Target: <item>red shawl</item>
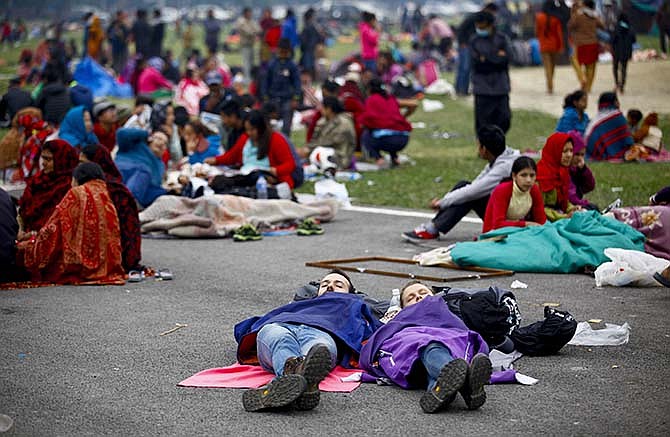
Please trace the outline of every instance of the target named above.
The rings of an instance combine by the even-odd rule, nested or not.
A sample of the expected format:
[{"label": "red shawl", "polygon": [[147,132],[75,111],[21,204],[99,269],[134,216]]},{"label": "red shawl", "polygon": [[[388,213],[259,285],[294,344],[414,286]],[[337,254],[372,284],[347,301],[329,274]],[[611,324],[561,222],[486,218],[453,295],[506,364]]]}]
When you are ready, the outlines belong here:
[{"label": "red shawl", "polygon": [[551,135],[548,139],[541,153],[541,158],[537,165],[537,181],[543,193],[549,192],[556,189],[557,193],[558,205],[563,211],[567,211],[570,180],[569,167],[565,167],[561,165],[561,159],[565,143],[571,140],[568,133],[557,133]]},{"label": "red shawl", "polygon": [[115,208],[108,194],[104,181],[94,180],[70,190],[56,207],[54,212],[34,240],[21,242],[18,246],[18,260],[30,273],[33,281],[44,281],[62,284],[125,284],[125,275],[121,262],[121,250],[119,224]]},{"label": "red shawl", "polygon": [[19,124],[24,130],[24,134],[27,139],[20,148],[19,153],[19,159],[18,180],[24,180],[29,178],[36,174],[39,168],[39,159],[42,147],[47,137],[53,133],[53,131],[46,122],[36,115],[25,114],[18,119]]},{"label": "red shawl", "polygon": [[42,228],[56,207],[71,187],[73,169],[78,165],[78,152],[65,141],[58,139],[47,142],[43,147],[47,148],[53,152],[54,159],[53,163],[54,167],[53,172],[47,173],[40,171],[32,177],[27,180],[26,188],[19,202],[20,213],[23,223],[24,231],[37,231]]},{"label": "red shawl", "polygon": [[[122,177],[109,152],[104,146],[96,145],[93,156],[86,156],[89,160],[98,164],[102,169],[105,174],[109,195],[117,211],[121,234],[121,243],[123,259],[123,266],[126,271],[138,269],[141,258],[141,231],[139,219],[137,203],[131,193],[122,182]],[[87,150],[92,146],[87,146]]]}]

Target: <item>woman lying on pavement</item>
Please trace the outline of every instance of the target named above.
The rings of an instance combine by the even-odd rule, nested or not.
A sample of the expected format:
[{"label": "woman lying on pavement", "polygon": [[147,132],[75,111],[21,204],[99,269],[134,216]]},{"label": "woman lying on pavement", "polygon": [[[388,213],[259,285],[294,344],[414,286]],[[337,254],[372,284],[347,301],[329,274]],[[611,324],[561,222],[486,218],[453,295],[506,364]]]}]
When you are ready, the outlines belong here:
[{"label": "woman lying on pavement", "polygon": [[361,350],[360,367],[376,377],[385,377],[404,389],[426,387],[426,391],[419,401],[424,412],[433,413],[445,408],[456,398],[456,394],[460,392],[468,408],[474,410],[482,406],[486,400],[484,385],[488,383],[492,372],[492,366],[488,357],[489,349],[483,338],[477,333],[468,329],[464,322],[452,313],[441,297],[435,296],[428,286],[413,280],[403,288],[400,298],[402,310],[389,322],[375,332]]}]

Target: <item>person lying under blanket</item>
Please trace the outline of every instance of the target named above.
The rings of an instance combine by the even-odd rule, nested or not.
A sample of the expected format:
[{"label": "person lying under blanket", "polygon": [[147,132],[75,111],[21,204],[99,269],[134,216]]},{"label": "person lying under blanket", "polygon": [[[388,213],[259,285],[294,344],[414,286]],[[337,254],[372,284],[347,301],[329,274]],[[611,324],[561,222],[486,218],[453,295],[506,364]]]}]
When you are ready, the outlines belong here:
[{"label": "person lying under blanket", "polygon": [[360,295],[355,294],[355,289],[348,276],[343,271],[333,270],[321,279],[317,297],[290,303],[275,309],[260,317],[252,317],[237,324],[233,330],[238,344],[237,355],[239,364],[257,364],[277,376],[266,386],[246,391],[243,396],[243,405],[246,411],[258,411],[292,405],[301,410],[313,410],[320,402],[319,384],[338,363],[344,367],[352,367],[352,360],[356,360],[363,344],[381,324],[373,314],[371,309]]},{"label": "person lying under blanket", "polygon": [[487,400],[484,385],[488,383],[492,373],[492,365],[488,357],[489,349],[483,338],[477,333],[468,329],[464,322],[451,312],[440,296],[434,296],[431,288],[414,280],[404,287],[400,297],[402,310],[390,321],[375,332],[361,350],[360,366],[367,372],[378,377],[386,377],[402,388],[427,388],[419,403],[425,413],[435,413],[445,408],[455,400],[457,393],[461,394],[468,408],[472,410],[480,408]]}]

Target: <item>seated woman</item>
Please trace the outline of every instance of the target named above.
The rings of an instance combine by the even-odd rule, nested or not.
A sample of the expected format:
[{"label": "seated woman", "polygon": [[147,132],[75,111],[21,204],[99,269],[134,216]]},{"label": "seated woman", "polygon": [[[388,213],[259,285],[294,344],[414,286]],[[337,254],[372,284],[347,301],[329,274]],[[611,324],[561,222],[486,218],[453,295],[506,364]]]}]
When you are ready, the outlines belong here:
[{"label": "seated woman", "polygon": [[79,148],[89,144],[99,144],[99,140],[93,132],[93,124],[90,112],[83,106],[77,106],[68,111],[60,126],[58,133],[58,138],[68,142],[72,147]]},{"label": "seated woman", "polygon": [[581,90],[578,90],[566,96],[563,105],[564,111],[556,127],[556,132],[561,132],[566,133],[573,130],[578,131],[583,137],[590,120],[588,115],[585,111],[588,104],[588,94]]},{"label": "seated woman", "polygon": [[379,151],[385,151],[390,154],[392,167],[398,165],[398,152],[406,147],[409,141],[409,135],[412,129],[410,124],[401,113],[396,99],[385,91],[381,81],[374,77],[369,84],[369,95],[365,104],[365,112],[361,117],[360,122],[367,130],[362,133],[361,144],[376,161],[377,165],[384,165],[385,161]]},{"label": "seated woman", "polygon": [[183,137],[186,147],[190,164],[200,163],[204,162],[206,158],[218,156],[219,148],[218,144],[209,141],[207,137],[214,135],[203,123],[197,120],[190,120],[184,125],[182,138]]},{"label": "seated woman", "polygon": [[115,161],[125,184],[138,202],[143,207],[147,207],[158,197],[167,193],[162,186],[163,177],[165,173],[165,166],[161,159],[166,149],[168,141],[167,135],[161,131],[154,131],[150,136],[145,130],[129,128],[122,128],[117,131],[117,138],[118,150]]},{"label": "seated woman", "polygon": [[318,147],[326,147],[335,150],[335,155],[337,168],[343,170],[350,168],[352,165],[352,159],[356,144],[356,133],[353,122],[350,115],[344,111],[342,103],[335,97],[327,97],[323,98],[322,111],[323,116],[318,121],[313,135],[311,141],[298,151],[303,158],[308,158],[311,153]]},{"label": "seated woman", "polygon": [[70,189],[72,173],[78,162],[78,152],[65,141],[59,139],[46,142],[42,148],[40,159],[42,170],[26,180],[26,187],[19,202],[19,213],[24,231],[37,231],[43,227],[57,206]]},{"label": "seated woman", "polygon": [[435,413],[448,406],[460,392],[468,408],[474,410],[482,406],[486,400],[485,384],[489,382],[493,367],[488,357],[489,348],[483,338],[477,333],[468,329],[464,322],[452,313],[441,297],[434,296],[427,286],[417,281],[411,281],[401,291],[401,311],[390,321],[375,332],[361,350],[360,361],[361,368],[378,377],[386,377],[402,388],[427,388],[419,404],[425,413]]},{"label": "seated woman", "polygon": [[573,143],[568,133],[554,133],[548,139],[542,151],[541,159],[538,163],[537,180],[542,193],[546,216],[551,222],[564,218],[571,217],[574,211],[582,209],[573,205],[569,202],[570,178],[569,167],[572,163],[573,153]]},{"label": "seated woman", "polygon": [[287,183],[290,188],[294,188],[294,182],[291,174],[295,168],[296,164],[287,142],[281,133],[273,131],[266,116],[259,111],[253,110],[245,121],[245,134],[242,134],[234,146],[222,155],[204,159],[207,164],[240,167],[240,174],[232,177],[218,176],[211,183],[212,188],[218,193],[229,193],[236,187],[253,187],[262,174],[270,184]]},{"label": "seated woman", "polygon": [[126,271],[140,269],[141,251],[141,232],[137,204],[133,196],[123,183],[121,174],[115,164],[109,152],[103,145],[90,145],[83,148],[79,158],[81,162],[92,162],[98,164],[103,171],[109,195],[116,209],[121,229],[121,237],[122,259],[123,266]]},{"label": "seated woman", "polygon": [[160,70],[148,64],[147,60],[140,58],[137,62],[136,67],[131,84],[133,87],[136,94],[145,94],[154,95],[162,91],[172,91],[173,84],[163,76]]},{"label": "seated woman", "polygon": [[612,92],[605,92],[600,95],[598,105],[598,113],[594,119],[590,122],[584,135],[586,146],[586,157],[595,160],[622,159],[627,151],[634,142],[626,120],[619,108],[619,102],[616,94]]},{"label": "seated woman", "polygon": [[395,63],[391,52],[387,51],[382,51],[378,54],[376,62],[377,74],[381,80],[385,85],[390,86],[397,77],[401,76],[404,72],[403,67],[400,65]]},{"label": "seated woman", "polygon": [[573,144],[573,156],[570,168],[570,186],[568,198],[570,203],[588,210],[599,210],[598,206],[585,199],[584,195],[592,191],[595,187],[595,179],[591,171],[585,162],[585,157],[586,147],[580,134],[575,131],[570,131],[569,134]]},{"label": "seated woman", "polygon": [[209,88],[201,78],[198,70],[186,69],[184,76],[179,82],[177,86],[174,101],[176,105],[185,107],[190,115],[197,116],[199,112],[199,103],[201,98],[209,94]]},{"label": "seated woman", "polygon": [[25,141],[20,146],[18,153],[18,162],[19,168],[12,176],[12,181],[20,181],[25,180],[31,177],[39,171],[39,160],[42,147],[45,142],[52,134],[53,130],[46,121],[42,120],[41,116],[25,114],[18,119],[18,125],[22,128]]},{"label": "seated woman", "polygon": [[98,165],[93,163],[83,163],[78,166],[73,173],[71,189],[57,206],[43,227],[37,232],[20,235],[17,247],[17,264],[29,271],[32,281],[66,284],[125,284],[125,276],[121,260],[121,249],[119,223],[115,208],[108,194],[104,180],[104,174]]},{"label": "seated woman", "polygon": [[511,180],[500,183],[493,191],[487,205],[482,232],[486,233],[492,230],[508,226],[521,227],[543,225],[546,221],[546,217],[542,195],[539,188],[535,183],[536,179],[537,167],[533,159],[523,156],[516,159],[512,166],[512,175]]}]

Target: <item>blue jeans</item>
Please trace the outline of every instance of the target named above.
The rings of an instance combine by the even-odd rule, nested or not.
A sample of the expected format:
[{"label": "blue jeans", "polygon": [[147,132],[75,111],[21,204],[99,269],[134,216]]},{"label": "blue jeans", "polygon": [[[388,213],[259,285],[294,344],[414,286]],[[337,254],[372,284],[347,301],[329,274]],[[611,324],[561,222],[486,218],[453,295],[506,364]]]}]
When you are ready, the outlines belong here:
[{"label": "blue jeans", "polygon": [[311,326],[286,323],[272,323],[262,327],[257,336],[257,355],[262,368],[277,375],[282,375],[286,360],[291,357],[305,356],[312,347],[318,344],[324,345],[329,349],[331,356],[331,368],[335,366],[337,358],[337,348],[334,339],[327,333]]},{"label": "blue jeans", "polygon": [[447,347],[438,342],[431,342],[420,352],[420,358],[427,372],[428,378],[428,384],[427,389],[429,390],[433,388],[442,368],[454,359]]},{"label": "blue jeans", "polygon": [[409,140],[409,135],[390,135],[374,138],[369,130],[365,130],[361,136],[361,144],[369,153],[372,158],[377,159],[381,158],[380,150],[388,152],[391,156],[392,161],[397,160],[397,153],[401,150],[405,148]]},{"label": "blue jeans", "polygon": [[455,88],[457,93],[463,95],[467,95],[469,91],[471,68],[471,57],[469,47],[459,47],[458,52],[458,64]]}]

